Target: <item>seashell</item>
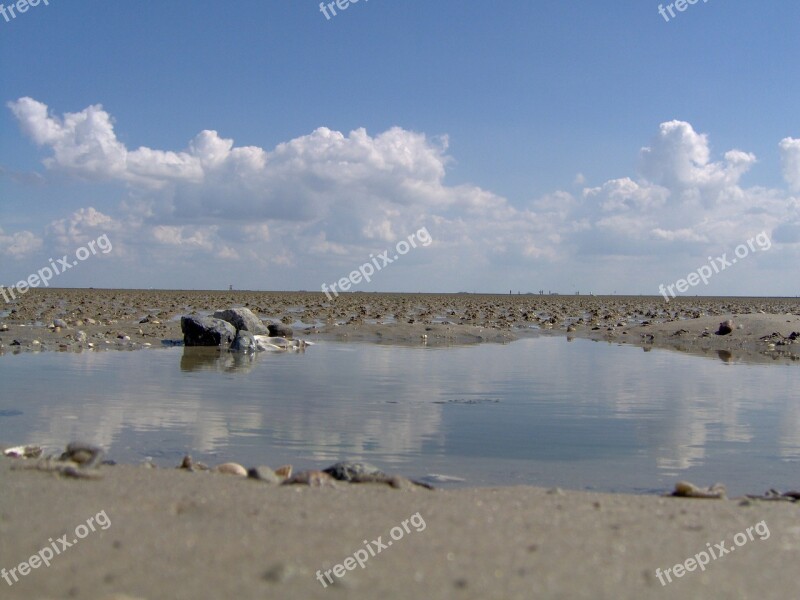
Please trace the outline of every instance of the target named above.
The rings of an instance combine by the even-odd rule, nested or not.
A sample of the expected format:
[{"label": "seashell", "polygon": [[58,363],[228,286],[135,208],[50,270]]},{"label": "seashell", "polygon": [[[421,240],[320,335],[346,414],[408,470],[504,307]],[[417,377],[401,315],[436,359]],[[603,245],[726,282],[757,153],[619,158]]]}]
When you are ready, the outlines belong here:
[{"label": "seashell", "polygon": [[292,465],[285,465],[275,469],[275,474],[279,477],[285,479],[289,479],[292,474]]},{"label": "seashell", "polygon": [[716,499],[727,499],[726,488],[723,484],[719,483],[707,488],[701,488],[687,481],[681,481],[676,483],[674,491],[669,495],[680,497]]},{"label": "seashell", "polygon": [[5,456],[13,458],[38,458],[42,453],[42,447],[35,445],[30,445],[26,446],[19,446],[6,449],[2,452]]},{"label": "seashell", "polygon": [[242,476],[247,477],[247,470],[241,465],[237,463],[229,462],[217,466],[214,470],[219,473]]}]

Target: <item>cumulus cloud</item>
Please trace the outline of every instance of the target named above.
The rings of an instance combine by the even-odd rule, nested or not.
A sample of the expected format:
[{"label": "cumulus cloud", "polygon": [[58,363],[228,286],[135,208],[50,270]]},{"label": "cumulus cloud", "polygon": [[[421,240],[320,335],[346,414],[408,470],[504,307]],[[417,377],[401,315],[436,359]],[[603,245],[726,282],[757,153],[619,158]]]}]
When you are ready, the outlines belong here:
[{"label": "cumulus cloud", "polygon": [[[660,124],[659,133],[650,146],[642,149],[642,174],[652,182],[677,192],[692,190],[712,194],[721,192],[724,188],[736,185],[741,177],[757,160],[753,154],[737,150],[732,150],[725,153],[723,161],[712,162],[710,158],[711,154],[706,134],[697,134],[690,123],[674,120]],[[708,200],[715,200],[716,196],[710,196]]]},{"label": "cumulus cloud", "polygon": [[800,191],[800,139],[796,139],[788,137],[780,141],[780,146],[784,177],[792,190],[796,191]]},{"label": "cumulus cloud", "polygon": [[[735,148],[715,157],[706,134],[696,132],[690,123],[675,120],[662,123],[650,144],[639,152],[639,171],[587,186],[582,174],[569,185],[583,187],[582,192],[558,191],[526,202],[510,200],[475,185],[447,185],[448,139],[394,127],[371,136],[363,127],[347,134],[322,127],[271,148],[238,145],[211,129],[199,132],[183,149],[127,148],[116,136],[113,118],[98,105],[58,116],[33,98],[23,98],[8,104],[26,137],[49,151],[44,167],[84,180],[120,182],[130,195],[116,210],[85,208],[46,227],[48,243],[72,247],[101,232],[115,232],[126,248],[138,247],[139,255],[160,264],[212,257],[219,261],[259,267],[290,267],[325,273],[364,262],[370,252],[383,249],[424,225],[437,242],[430,248],[403,259],[408,266],[428,261],[431,273],[444,273],[478,284],[490,274],[500,280],[504,271],[547,266],[555,273],[579,257],[582,261],[682,254],[702,256],[736,244],[762,230],[779,230],[785,240],[795,239],[793,223],[800,222],[798,203],[781,190],[741,187],[741,178],[757,160],[753,154]],[[787,139],[780,143],[786,179],[792,187],[800,187],[800,140]],[[34,244],[19,231],[14,252],[30,252]],[[0,252],[12,254],[9,235],[0,238]]]},{"label": "cumulus cloud", "polygon": [[33,254],[43,246],[43,240],[30,231],[19,231],[8,235],[4,234],[3,229],[0,227],[0,256],[5,255],[15,258],[22,258]]},{"label": "cumulus cloud", "polygon": [[68,217],[51,222],[46,229],[48,236],[54,243],[56,248],[66,251],[72,249],[85,243],[89,240],[94,239],[100,235],[123,231],[122,223],[92,207],[87,207],[78,210]]}]

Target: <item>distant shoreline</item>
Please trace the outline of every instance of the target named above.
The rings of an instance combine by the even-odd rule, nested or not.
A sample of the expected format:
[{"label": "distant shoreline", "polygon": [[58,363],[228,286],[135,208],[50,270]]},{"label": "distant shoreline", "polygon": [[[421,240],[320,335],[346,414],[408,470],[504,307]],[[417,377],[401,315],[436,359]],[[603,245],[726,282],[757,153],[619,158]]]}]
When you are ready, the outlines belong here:
[{"label": "distant shoreline", "polygon": [[[38,288],[0,310],[0,353],[55,350],[64,351],[155,348],[182,340],[179,317],[190,314],[205,314],[233,306],[246,306],[266,321],[279,321],[294,328],[294,337],[312,340],[360,341],[412,345],[441,346],[488,342],[506,343],[525,336],[553,335],[635,345],[645,349],[664,348],[732,361],[800,364],[800,337],[800,298],[721,297],[679,297],[667,303],[661,296],[519,295],[348,292],[329,302],[322,292],[292,292],[144,290],[66,288]],[[732,320],[736,328],[728,335],[716,335],[720,322]]]}]

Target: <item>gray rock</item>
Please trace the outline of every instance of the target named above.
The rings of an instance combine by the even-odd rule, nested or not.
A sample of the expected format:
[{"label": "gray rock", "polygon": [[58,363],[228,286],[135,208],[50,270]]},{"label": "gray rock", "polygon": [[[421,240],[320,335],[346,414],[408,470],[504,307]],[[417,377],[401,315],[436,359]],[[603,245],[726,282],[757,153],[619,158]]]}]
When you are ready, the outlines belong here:
[{"label": "gray rock", "polygon": [[245,353],[256,352],[259,350],[257,342],[253,334],[248,331],[239,330],[231,346],[231,351]]},{"label": "gray rock", "polygon": [[292,328],[279,322],[275,322],[268,325],[268,332],[271,337],[276,337],[293,338],[293,332]]},{"label": "gray rock", "polygon": [[236,331],[233,325],[223,320],[210,317],[201,317],[185,316],[181,318],[181,328],[184,335],[184,342],[185,346],[227,346],[236,338]]},{"label": "gray rock", "polygon": [[720,323],[718,331],[715,333],[718,335],[727,335],[733,332],[734,327],[734,323],[731,319]]},{"label": "gray rock", "polygon": [[330,475],[335,479],[342,481],[354,482],[373,481],[389,477],[377,467],[367,463],[345,461],[337,463],[322,471]]},{"label": "gray rock", "polygon": [[245,330],[255,334],[267,334],[267,329],[259,318],[253,312],[246,308],[233,308],[213,313],[214,318],[221,319],[233,325],[237,331]]},{"label": "gray rock", "polygon": [[54,327],[67,328],[67,324],[64,320],[60,319],[54,319],[53,321],[53,325]]}]

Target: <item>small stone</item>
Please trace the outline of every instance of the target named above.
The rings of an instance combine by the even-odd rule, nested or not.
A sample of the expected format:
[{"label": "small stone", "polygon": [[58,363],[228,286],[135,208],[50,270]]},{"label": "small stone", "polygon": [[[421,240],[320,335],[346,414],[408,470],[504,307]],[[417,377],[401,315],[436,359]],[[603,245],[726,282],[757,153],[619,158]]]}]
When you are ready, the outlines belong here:
[{"label": "small stone", "polygon": [[282,482],[282,478],[277,475],[272,469],[266,466],[258,466],[260,467],[255,467],[248,470],[247,474],[249,478],[264,482],[270,484],[279,484]]},{"label": "small stone", "polygon": [[186,455],[183,459],[181,464],[177,468],[181,469],[185,469],[191,471],[208,471],[209,467],[205,464],[200,462],[194,462],[190,455]]},{"label": "small stone", "polygon": [[217,466],[214,470],[220,473],[241,476],[246,477],[248,474],[247,470],[241,465],[237,463],[229,462]]},{"label": "small stone", "polygon": [[324,472],[330,475],[335,479],[355,483],[369,481],[375,481],[377,477],[384,478],[388,477],[385,473],[376,467],[368,463],[343,461],[335,464],[325,469]]},{"label": "small stone", "polygon": [[716,335],[727,335],[733,332],[735,326],[733,320],[728,320],[720,323],[719,328],[716,333]]},{"label": "small stone", "polygon": [[68,326],[66,322],[64,320],[60,319],[54,319],[53,323],[53,327],[56,328],[65,328]]},{"label": "small stone", "polygon": [[728,496],[726,488],[723,484],[719,483],[707,488],[701,488],[687,481],[681,481],[676,483],[675,488],[671,496],[694,498],[717,499],[724,499]]},{"label": "small stone", "polygon": [[313,487],[317,487],[330,486],[334,485],[334,479],[328,474],[322,471],[314,470],[309,470],[298,473],[284,481],[282,485],[289,485],[298,484],[307,485]]},{"label": "small stone", "polygon": [[285,465],[275,469],[275,474],[282,479],[287,479],[291,477],[292,471],[292,465]]},{"label": "small stone", "polygon": [[104,453],[102,449],[96,446],[82,442],[72,442],[67,445],[65,452],[60,457],[60,461],[71,461],[76,463],[82,467],[91,467],[101,462]]}]

